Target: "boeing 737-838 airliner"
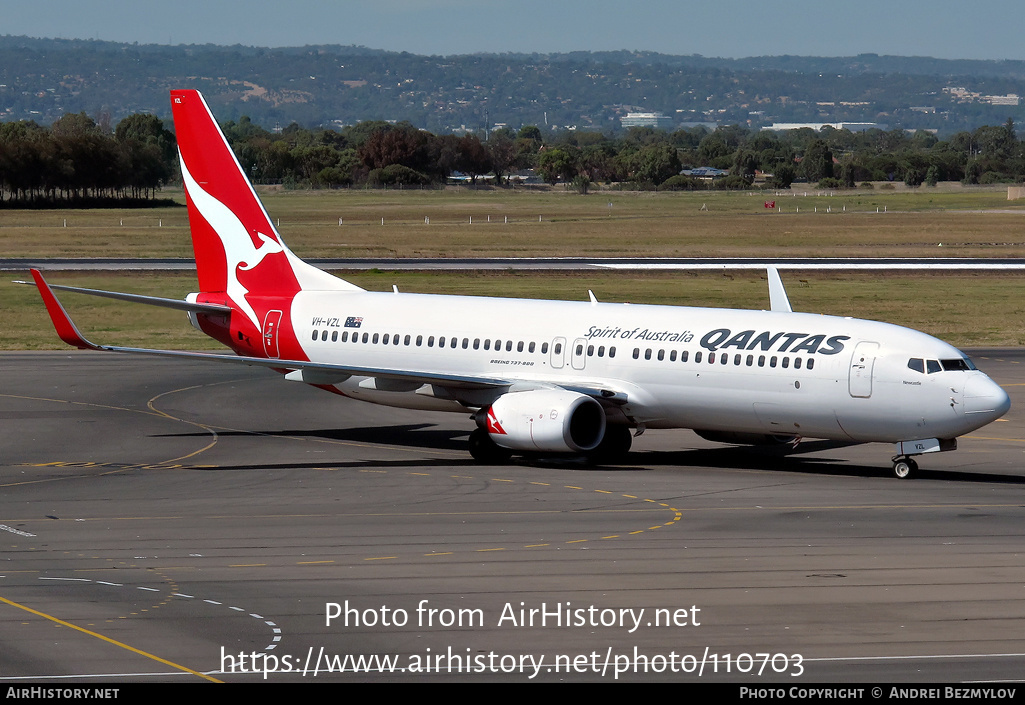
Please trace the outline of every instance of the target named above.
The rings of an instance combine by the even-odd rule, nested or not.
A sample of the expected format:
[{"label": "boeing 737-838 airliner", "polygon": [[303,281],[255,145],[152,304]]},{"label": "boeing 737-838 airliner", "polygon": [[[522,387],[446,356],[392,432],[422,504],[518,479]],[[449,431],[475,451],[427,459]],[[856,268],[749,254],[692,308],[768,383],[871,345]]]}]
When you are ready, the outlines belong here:
[{"label": "boeing 737-838 airliner", "polygon": [[[515,452],[585,454],[599,462],[620,457],[630,448],[631,436],[651,428],[688,428],[707,438],[733,443],[795,443],[803,438],[896,443],[893,472],[904,478],[916,467],[911,456],[956,448],[956,438],[1001,417],[1009,407],[1008,395],[957,349],[924,333],[884,323],[793,312],[776,271],[769,269],[770,311],[757,311],[598,303],[510,299],[369,292],[303,262],[286,247],[228,145],[200,93],[177,89],[171,95],[200,291],[183,301],[48,285],[37,270],[33,276],[61,339],[80,348],[268,366],[288,380],[312,385],[355,399],[403,408],[458,411],[470,414],[477,423],[469,438],[470,453],[480,462],[501,462]],[[95,345],[82,336],[56,298],[54,288],[183,309],[195,327],[233,349],[235,356]]]}]

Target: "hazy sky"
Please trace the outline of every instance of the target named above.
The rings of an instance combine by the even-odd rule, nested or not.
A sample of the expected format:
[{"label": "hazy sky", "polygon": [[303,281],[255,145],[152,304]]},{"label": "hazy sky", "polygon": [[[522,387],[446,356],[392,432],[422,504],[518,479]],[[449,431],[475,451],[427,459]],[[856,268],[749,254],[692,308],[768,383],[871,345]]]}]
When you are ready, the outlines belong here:
[{"label": "hazy sky", "polygon": [[845,2],[801,0],[508,0],[499,3],[486,0],[247,0],[180,0],[156,2],[149,0],[0,0],[0,34],[168,44],[212,43],[269,46],[299,46],[307,44],[350,44],[422,54],[456,54],[482,52],[559,52],[577,50],[650,50],[664,53],[730,57],[785,54],[839,56],[867,53],[963,58],[1025,60],[1025,21],[1020,0],[849,0]]}]

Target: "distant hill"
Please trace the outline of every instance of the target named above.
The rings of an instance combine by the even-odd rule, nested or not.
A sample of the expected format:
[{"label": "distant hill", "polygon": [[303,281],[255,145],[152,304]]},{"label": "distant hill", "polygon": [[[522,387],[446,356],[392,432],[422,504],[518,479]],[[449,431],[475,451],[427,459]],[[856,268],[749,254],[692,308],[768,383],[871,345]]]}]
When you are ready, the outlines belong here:
[{"label": "distant hill", "polygon": [[933,129],[945,134],[1008,121],[1025,122],[1025,62],[962,60],[866,55],[835,58],[783,56],[727,59],[639,52],[575,52],[560,54],[497,54],[426,56],[349,46],[312,46],[274,49],[242,46],[189,45],[170,46],[0,36],[0,121],[29,119],[46,124],[66,113],[85,112],[104,124],[141,111],[169,117],[168,89],[182,87],[202,89],[221,121],[247,116],[269,128],[297,122],[304,126],[353,124],[365,120],[405,120],[437,134],[504,123],[516,129],[527,124],[553,128],[616,130],[627,112],[662,112],[675,123],[710,122],[756,127],[783,122],[866,122],[913,129]]},{"label": "distant hill", "polygon": [[871,54],[863,54],[852,57],[806,57],[789,55],[753,57],[738,59],[728,59],[691,55],[677,56],[648,52],[575,52],[557,55],[562,58],[617,63],[633,63],[643,65],[661,65],[700,68],[715,68],[733,71],[777,71],[802,74],[833,73],[851,76],[866,74],[894,74],[899,73],[917,76],[944,77],[955,79],[972,78],[1008,78],[1025,81],[1025,61],[959,60],[938,59],[929,57],[908,57]]}]

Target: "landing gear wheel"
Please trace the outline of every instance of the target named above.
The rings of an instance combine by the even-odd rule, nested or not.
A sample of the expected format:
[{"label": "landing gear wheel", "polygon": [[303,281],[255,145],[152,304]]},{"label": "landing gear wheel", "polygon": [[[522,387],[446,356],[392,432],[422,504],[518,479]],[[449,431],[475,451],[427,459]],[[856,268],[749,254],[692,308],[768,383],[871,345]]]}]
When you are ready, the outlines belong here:
[{"label": "landing gear wheel", "polygon": [[497,445],[485,429],[477,428],[469,435],[468,446],[470,454],[478,463],[492,465],[504,463],[511,457],[511,451]]},{"label": "landing gear wheel", "polygon": [[606,428],[604,435],[598,446],[587,453],[588,461],[594,464],[623,462],[632,445],[632,437],[630,428],[623,425],[614,425],[610,424]]},{"label": "landing gear wheel", "polygon": [[912,458],[896,458],[893,463],[893,471],[895,476],[901,479],[905,479],[912,475],[918,468],[917,464]]}]

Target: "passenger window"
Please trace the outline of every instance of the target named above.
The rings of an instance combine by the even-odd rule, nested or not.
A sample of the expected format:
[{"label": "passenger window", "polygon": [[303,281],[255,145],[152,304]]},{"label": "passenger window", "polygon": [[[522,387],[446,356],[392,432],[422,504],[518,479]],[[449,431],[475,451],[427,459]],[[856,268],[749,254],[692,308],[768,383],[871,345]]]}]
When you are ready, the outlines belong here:
[{"label": "passenger window", "polygon": [[801,369],[802,365],[802,359],[800,358],[795,358],[794,364],[794,368],[797,369]]},{"label": "passenger window", "polygon": [[734,365],[737,366],[741,365],[741,362],[742,358],[741,354],[736,354],[734,360]]},{"label": "passenger window", "polygon": [[657,354],[657,358],[659,361],[663,361],[665,356],[664,350],[660,349]]},{"label": "passenger window", "polygon": [[411,340],[411,336],[407,334],[404,338],[404,345],[408,346],[409,345],[410,345]]},{"label": "passenger window", "polygon": [[633,359],[638,359],[639,357],[639,348],[634,348],[633,351]]},{"label": "passenger window", "polygon": [[343,331],[341,339],[341,342],[348,342],[348,333],[347,331]]},{"label": "passenger window", "polygon": [[368,343],[369,338],[369,334],[367,333],[363,333],[362,336],[362,341],[364,344]]},{"label": "passenger window", "polygon": [[332,342],[337,342],[338,338],[338,332],[337,330],[332,332],[331,337]]},{"label": "passenger window", "polygon": [[556,343],[554,346],[554,355],[558,355],[562,354],[562,343]]},{"label": "passenger window", "polygon": [[321,335],[321,339],[322,341],[326,341],[328,336],[328,331],[324,330]]},{"label": "passenger window", "polygon": [[752,366],[753,364],[754,359],[753,355],[749,354],[746,359],[746,366]]},{"label": "passenger window", "polygon": [[441,336],[438,340],[438,347],[441,348],[445,348],[446,338],[445,336]]},{"label": "passenger window", "polygon": [[421,346],[423,341],[423,337],[422,335],[418,335],[416,339],[416,346]]},{"label": "passenger window", "polygon": [[814,358],[810,358],[807,362],[806,369],[811,370],[814,368],[814,362],[815,362]]},{"label": "passenger window", "polygon": [[377,344],[379,340],[379,334],[375,333],[373,336],[372,340],[373,344]]},{"label": "passenger window", "polygon": [[609,352],[608,356],[611,358],[614,358],[616,353],[616,349],[614,345],[609,348]]},{"label": "passenger window", "polygon": [[651,359],[652,351],[651,349],[646,349],[645,352],[644,356],[645,360],[649,360]]},{"label": "passenger window", "polygon": [[313,330],[312,337],[312,341],[317,341],[319,335],[319,331],[317,330]]},{"label": "passenger window", "polygon": [[605,350],[604,346],[599,346],[597,350],[597,356],[600,357],[604,357],[604,352]]},{"label": "passenger window", "polygon": [[543,354],[547,354],[548,350],[548,343],[546,342],[542,344],[541,349],[541,353]]},{"label": "passenger window", "polygon": [[770,356],[769,364],[770,368],[775,368],[777,364],[777,358],[776,356],[772,356],[771,358]]},{"label": "passenger window", "polygon": [[478,350],[480,346],[480,339],[475,339],[473,343],[473,348],[474,350]]},{"label": "passenger window", "polygon": [[677,351],[673,350],[671,351],[670,352],[670,361],[676,362],[677,352]]},{"label": "passenger window", "polygon": [[528,346],[528,352],[530,353],[534,353],[535,351],[535,342],[530,342]]},{"label": "passenger window", "polygon": [[703,352],[700,351],[696,352],[695,357],[694,359],[696,363],[700,363],[702,360],[702,353]]},{"label": "passenger window", "polygon": [[685,362],[684,363],[688,361],[689,353],[688,351],[683,351],[680,358],[681,362]]},{"label": "passenger window", "polygon": [[509,340],[510,341],[506,341],[506,348],[505,348],[507,352],[511,352],[513,343],[513,341]]},{"label": "passenger window", "polygon": [[715,353],[710,353],[708,356],[708,360],[709,364],[714,364],[715,362]]},{"label": "passenger window", "polygon": [[782,368],[788,368],[789,366],[789,358],[787,357],[783,357],[782,360]]}]

